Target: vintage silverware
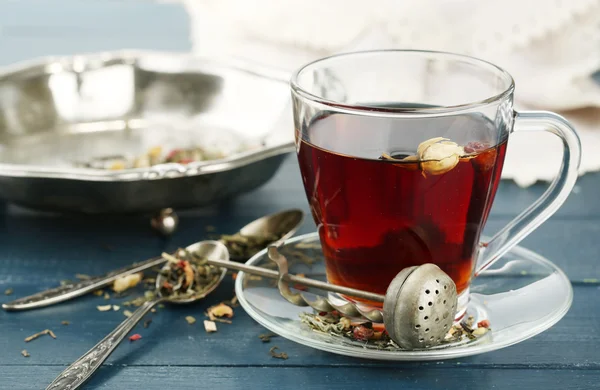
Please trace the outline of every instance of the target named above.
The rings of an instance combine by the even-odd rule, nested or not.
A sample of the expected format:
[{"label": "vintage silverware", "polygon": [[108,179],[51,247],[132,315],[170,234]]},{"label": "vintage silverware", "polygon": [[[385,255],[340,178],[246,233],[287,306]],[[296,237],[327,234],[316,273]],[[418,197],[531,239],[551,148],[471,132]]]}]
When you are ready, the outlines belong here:
[{"label": "vintage silverware", "polygon": [[[269,246],[269,257],[277,264],[279,271],[229,261],[227,248],[221,243],[214,241],[204,241],[192,245],[185,249],[192,252],[200,251],[207,260],[207,264],[223,268],[219,283],[229,268],[278,280],[279,291],[290,303],[301,306],[311,306],[317,310],[330,312],[336,310],[347,315],[362,314],[360,309],[352,302],[339,307],[320,296],[314,301],[310,301],[299,293],[293,293],[287,284],[291,282],[306,286],[383,303],[383,319],[389,336],[400,346],[407,349],[428,348],[439,344],[443,339],[452,325],[457,304],[457,297],[455,284],[450,277],[434,264],[425,264],[404,269],[393,280],[388,288],[385,296],[302,277],[287,274],[287,259],[278,252],[277,246]],[[74,390],[88,380],[124,338],[150,309],[159,302],[190,303],[203,298],[217,287],[217,282],[209,291],[199,296],[179,300],[161,296],[145,303],[111,333],[57,377],[47,390]],[[156,280],[157,292],[162,282],[160,273]],[[375,310],[366,313],[368,319],[375,317]],[[209,249],[218,256],[211,256]]]},{"label": "vintage silverware", "polygon": [[[55,211],[106,213],[156,212],[165,208],[181,209],[206,205],[247,192],[264,184],[275,174],[288,153],[294,152],[293,131],[288,73],[240,60],[224,61],[199,57],[186,53],[142,51],[120,51],[44,58],[0,68],[0,199],[24,206]],[[140,156],[156,145],[167,149],[189,147],[209,133],[227,134],[252,145],[253,149],[233,150],[221,158],[185,164],[171,163],[146,167],[113,170],[94,166],[79,167],[79,162],[109,156]]]},{"label": "vintage silverware", "polygon": [[[155,257],[111,272],[105,275],[54,288],[8,302],[2,305],[3,310],[12,311],[34,309],[60,303],[75,298],[111,284],[117,279],[132,274],[145,271],[156,266],[160,266],[167,261],[162,257]],[[258,235],[268,233],[280,237],[278,243],[293,236],[303,221],[304,214],[302,210],[296,209],[291,209],[262,217],[249,223],[240,230],[240,234],[247,236]],[[232,260],[240,261],[248,259],[232,258]]]},{"label": "vintage silverware", "polygon": [[[157,297],[141,305],[130,317],[125,320],[114,330],[85,354],[66,369],[48,386],[46,390],[75,390],[84,384],[110,355],[124,338],[147,313],[156,305],[162,302],[177,304],[189,304],[204,298],[218,286],[226,274],[227,269],[223,267],[219,279],[205,291],[201,294],[191,296],[177,297],[161,296],[160,287],[164,281],[164,277],[158,272],[156,279],[156,287]],[[186,247],[188,251],[197,253],[202,257],[211,258],[221,263],[227,264],[229,260],[227,248],[222,243],[215,241],[203,241]]]}]

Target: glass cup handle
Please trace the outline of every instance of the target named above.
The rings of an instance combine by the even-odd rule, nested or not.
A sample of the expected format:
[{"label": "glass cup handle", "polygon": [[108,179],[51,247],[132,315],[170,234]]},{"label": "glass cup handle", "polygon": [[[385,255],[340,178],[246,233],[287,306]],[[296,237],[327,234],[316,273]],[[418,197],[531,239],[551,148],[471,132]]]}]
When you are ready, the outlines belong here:
[{"label": "glass cup handle", "polygon": [[482,243],[474,275],[477,276],[491,265],[550,217],[566,200],[577,180],[581,157],[581,146],[579,137],[575,129],[562,117],[554,113],[541,111],[530,111],[526,112],[515,113],[514,131],[547,131],[556,135],[562,139],[564,148],[562,164],[559,173],[541,197],[498,232],[486,243]]}]

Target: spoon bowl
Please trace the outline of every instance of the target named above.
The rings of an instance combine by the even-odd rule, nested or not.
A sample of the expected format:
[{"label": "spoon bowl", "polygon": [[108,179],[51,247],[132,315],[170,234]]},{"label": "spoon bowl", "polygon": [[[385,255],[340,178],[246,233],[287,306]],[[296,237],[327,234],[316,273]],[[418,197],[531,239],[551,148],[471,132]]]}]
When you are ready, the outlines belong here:
[{"label": "spoon bowl", "polygon": [[[162,298],[165,302],[176,304],[188,304],[202,299],[216,289],[227,273],[227,269],[223,267],[220,267],[221,271],[219,278],[209,285],[201,293],[180,296],[176,297],[163,296],[160,291],[160,287],[166,279],[164,275],[159,272],[156,278],[156,284],[155,286],[157,295]],[[227,248],[222,242],[211,240],[207,240],[192,244],[185,248],[188,252],[195,253],[198,257],[223,261],[229,261],[229,253]],[[163,266],[163,269],[168,268],[168,263]]]},{"label": "spoon bowl", "polygon": [[[48,386],[45,390],[61,390],[65,389],[74,390],[80,388],[97,370],[141,319],[158,303],[166,302],[176,304],[189,304],[197,301],[205,297],[217,287],[226,275],[227,269],[220,266],[221,271],[218,278],[199,293],[181,296],[175,298],[161,295],[160,288],[165,279],[160,271],[156,276],[156,297],[142,304],[130,317],[126,319],[102,340],[66,369]],[[229,262],[229,253],[225,245],[217,241],[202,241],[186,247],[188,251],[196,254],[203,258],[225,262]],[[163,269],[170,265],[164,264]]]}]

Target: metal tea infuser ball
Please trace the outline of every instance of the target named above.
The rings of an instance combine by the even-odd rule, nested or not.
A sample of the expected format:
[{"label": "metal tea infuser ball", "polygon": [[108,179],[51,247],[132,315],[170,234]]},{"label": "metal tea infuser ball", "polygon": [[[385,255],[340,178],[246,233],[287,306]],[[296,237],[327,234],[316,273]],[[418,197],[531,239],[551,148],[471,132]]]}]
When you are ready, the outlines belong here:
[{"label": "metal tea infuser ball", "polygon": [[[401,347],[407,349],[416,349],[429,348],[437,345],[443,341],[453,323],[457,305],[457,293],[455,284],[451,278],[436,265],[428,263],[403,269],[391,282],[386,292],[385,296],[305,278],[289,275],[287,260],[274,245],[268,248],[268,257],[277,264],[279,272],[272,271],[278,278],[278,287],[283,297],[295,305],[311,307],[318,311],[330,312],[335,310],[349,317],[363,317],[374,322],[383,322],[389,336]],[[355,304],[350,302],[337,306],[327,298],[319,297],[312,301],[301,294],[292,292],[289,287],[289,282],[378,302],[383,302],[383,313],[378,310],[364,311]]]}]

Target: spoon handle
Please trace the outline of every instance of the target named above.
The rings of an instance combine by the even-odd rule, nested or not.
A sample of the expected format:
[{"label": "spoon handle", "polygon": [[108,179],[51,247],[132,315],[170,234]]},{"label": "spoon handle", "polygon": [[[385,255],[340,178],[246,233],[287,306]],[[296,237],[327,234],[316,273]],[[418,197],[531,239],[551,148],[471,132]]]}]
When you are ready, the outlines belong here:
[{"label": "spoon handle", "polygon": [[21,298],[2,304],[2,308],[7,311],[11,311],[33,309],[51,305],[72,299],[106,286],[111,284],[117,279],[128,275],[144,271],[163,264],[166,260],[161,257],[157,257],[127,266],[113,271],[104,275],[54,288],[49,289],[32,295]]},{"label": "spoon handle", "polygon": [[85,383],[111,354],[125,337],[135,326],[151,309],[154,306],[163,300],[163,298],[157,298],[143,304],[128,318],[124,321],[102,340],[66,369],[45,389],[48,390],[75,390]]}]

